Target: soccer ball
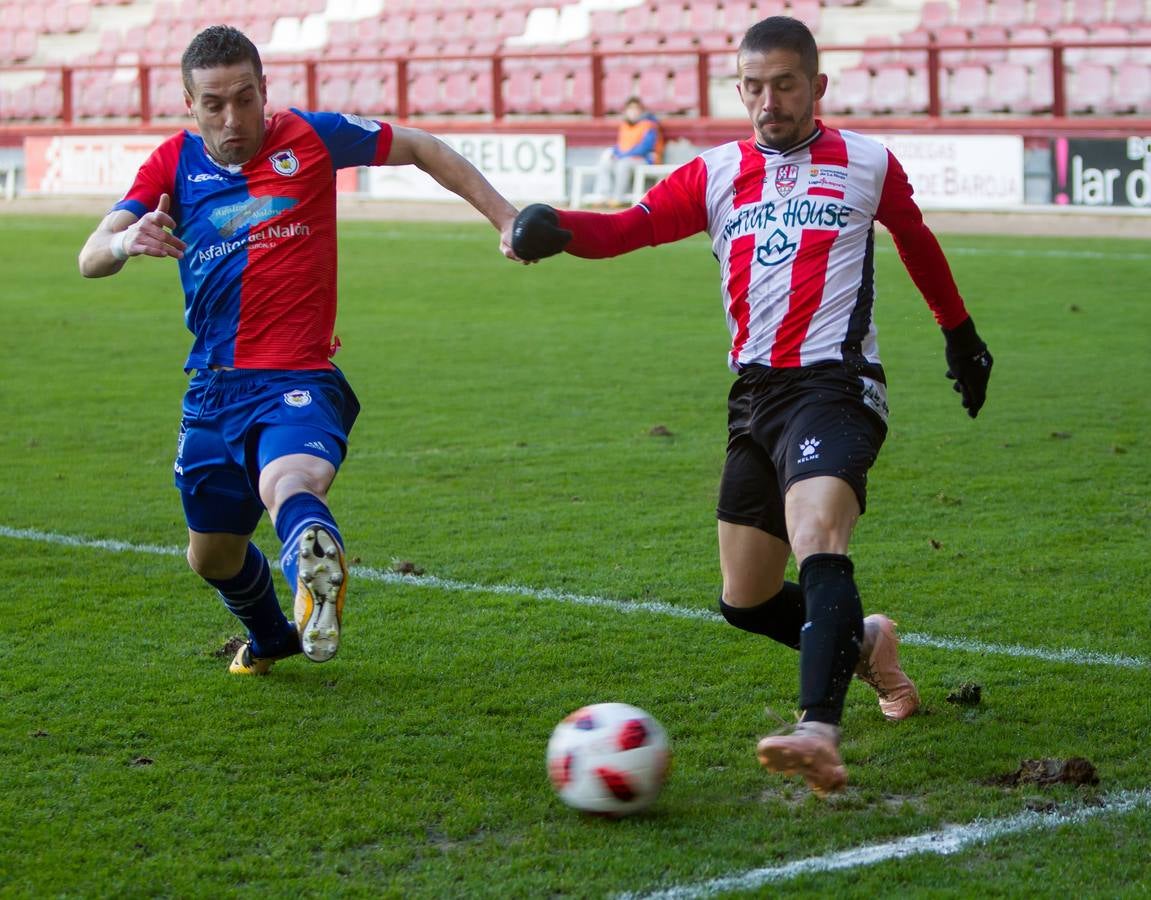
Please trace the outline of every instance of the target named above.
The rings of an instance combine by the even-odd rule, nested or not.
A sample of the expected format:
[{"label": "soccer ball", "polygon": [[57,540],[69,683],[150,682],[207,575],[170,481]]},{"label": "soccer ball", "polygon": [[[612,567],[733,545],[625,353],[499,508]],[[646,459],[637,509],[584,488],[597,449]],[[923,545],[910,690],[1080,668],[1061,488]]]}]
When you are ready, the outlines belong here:
[{"label": "soccer ball", "polygon": [[580,811],[618,817],[644,810],[656,799],[666,779],[671,756],[667,735],[660,723],[642,709],[623,703],[601,703],[583,707],[568,716],[555,727],[547,747],[548,774],[562,802]]}]

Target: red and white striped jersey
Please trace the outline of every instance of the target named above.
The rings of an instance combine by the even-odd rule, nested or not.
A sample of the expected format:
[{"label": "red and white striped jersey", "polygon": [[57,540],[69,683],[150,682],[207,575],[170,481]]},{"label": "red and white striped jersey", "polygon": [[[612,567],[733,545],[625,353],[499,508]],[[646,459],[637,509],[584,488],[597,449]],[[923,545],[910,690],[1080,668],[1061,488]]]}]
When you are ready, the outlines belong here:
[{"label": "red and white striped jersey", "polygon": [[722,299],[732,338],[729,364],[735,371],[748,364],[793,368],[828,361],[843,361],[881,372],[874,318],[874,220],[887,226],[909,271],[943,328],[958,325],[968,316],[940,247],[923,220],[902,167],[881,143],[858,134],[817,125],[815,133],[801,144],[780,153],[750,140],[725,144],[706,151],[655,186],[639,204],[647,212],[651,231],[645,243],[662,244],[706,230],[721,268]]}]

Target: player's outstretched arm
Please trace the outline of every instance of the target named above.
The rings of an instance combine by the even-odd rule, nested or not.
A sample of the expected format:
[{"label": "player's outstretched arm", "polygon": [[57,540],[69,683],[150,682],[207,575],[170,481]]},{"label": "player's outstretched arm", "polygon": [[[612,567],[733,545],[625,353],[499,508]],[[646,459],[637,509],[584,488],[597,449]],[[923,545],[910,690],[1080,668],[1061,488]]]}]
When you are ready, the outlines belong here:
[{"label": "player's outstretched arm", "polygon": [[512,228],[517,212],[516,208],[498,192],[470,162],[436,137],[419,129],[392,126],[393,135],[386,165],[415,165],[433,178],[442,186],[465,200],[488,219],[501,235],[501,252],[510,259],[521,261],[512,250]]},{"label": "player's outstretched arm", "polygon": [[162,194],[156,209],[138,219],[130,210],[118,210],[110,213],[90,236],[79,254],[79,266],[82,276],[91,278],[108,276],[119,272],[129,257],[143,255],[182,259],[186,243],[169,232],[177,226],[175,220],[169,215],[170,199],[168,194]]}]

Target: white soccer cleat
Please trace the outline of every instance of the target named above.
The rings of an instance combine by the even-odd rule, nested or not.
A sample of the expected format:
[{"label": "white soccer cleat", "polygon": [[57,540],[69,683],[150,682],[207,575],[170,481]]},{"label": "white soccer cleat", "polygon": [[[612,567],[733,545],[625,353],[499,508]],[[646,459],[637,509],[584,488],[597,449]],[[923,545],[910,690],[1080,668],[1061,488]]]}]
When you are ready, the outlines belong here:
[{"label": "white soccer cleat", "polygon": [[295,619],[298,624],[303,654],[313,662],[325,662],[335,655],[339,647],[342,613],[346,595],[348,575],[343,552],[333,537],[323,526],[313,525],[306,529],[300,539],[298,551],[297,587],[294,606]]}]

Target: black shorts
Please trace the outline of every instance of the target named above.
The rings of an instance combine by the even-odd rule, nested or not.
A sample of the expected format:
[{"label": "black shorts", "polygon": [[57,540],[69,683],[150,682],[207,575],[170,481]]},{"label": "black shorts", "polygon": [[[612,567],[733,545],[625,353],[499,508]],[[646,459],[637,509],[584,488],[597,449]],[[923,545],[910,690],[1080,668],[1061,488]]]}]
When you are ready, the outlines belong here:
[{"label": "black shorts", "polygon": [[886,391],[880,372],[877,379],[858,375],[837,364],[779,369],[755,366],[744,369],[729,393],[729,438],[716,515],[722,521],[756,527],[788,542],[784,510],[784,495],[793,482],[815,476],[833,476],[845,480],[855,491],[862,513],[866,504],[867,475],[886,436]]}]

